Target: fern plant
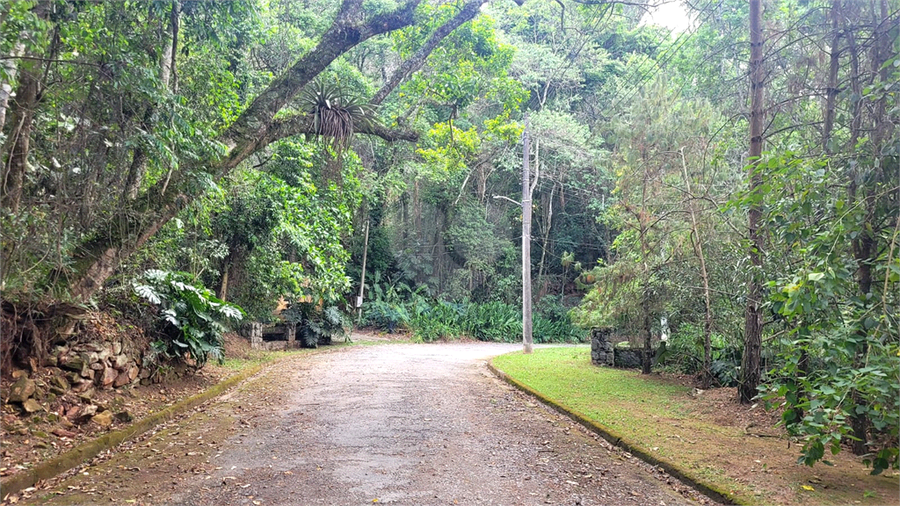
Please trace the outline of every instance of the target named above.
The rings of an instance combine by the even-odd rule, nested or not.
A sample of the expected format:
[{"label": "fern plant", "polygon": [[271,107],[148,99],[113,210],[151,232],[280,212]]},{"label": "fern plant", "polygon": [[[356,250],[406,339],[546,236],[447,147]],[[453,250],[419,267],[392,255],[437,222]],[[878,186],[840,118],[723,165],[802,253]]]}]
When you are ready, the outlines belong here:
[{"label": "fern plant", "polygon": [[190,274],[150,269],[143,274],[143,282],[134,282],[134,290],[137,295],[159,309],[159,320],[162,338],[153,343],[154,350],[168,358],[183,360],[189,358],[199,370],[211,356],[220,362],[224,359],[223,336],[226,330],[225,323],[229,320],[239,321],[243,316],[243,309],[217,298],[209,289],[190,283]]}]

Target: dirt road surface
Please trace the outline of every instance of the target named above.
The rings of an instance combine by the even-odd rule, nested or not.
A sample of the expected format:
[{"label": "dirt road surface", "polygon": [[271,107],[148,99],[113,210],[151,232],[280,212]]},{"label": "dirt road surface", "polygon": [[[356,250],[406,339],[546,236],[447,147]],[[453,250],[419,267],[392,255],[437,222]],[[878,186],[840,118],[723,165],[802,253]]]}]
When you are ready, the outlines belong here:
[{"label": "dirt road surface", "polygon": [[430,505],[460,504],[533,505],[663,505],[708,503],[707,499],[667,475],[613,447],[573,422],[496,379],[486,368],[487,358],[520,348],[515,345],[477,343],[363,345],[312,355],[299,355],[281,361],[228,394],[131,443],[127,443],[33,492],[27,504],[333,505],[381,504]]}]

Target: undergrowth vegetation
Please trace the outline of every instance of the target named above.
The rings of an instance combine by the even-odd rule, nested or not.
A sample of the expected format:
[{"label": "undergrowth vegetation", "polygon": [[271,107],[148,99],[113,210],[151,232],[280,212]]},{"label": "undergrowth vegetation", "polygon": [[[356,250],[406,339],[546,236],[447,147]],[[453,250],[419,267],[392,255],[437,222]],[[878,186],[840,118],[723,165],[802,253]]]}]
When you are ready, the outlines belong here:
[{"label": "undergrowth vegetation", "polygon": [[[458,302],[430,298],[417,291],[412,291],[404,283],[373,285],[374,300],[364,305],[364,314],[367,324],[388,332],[401,328],[408,330],[415,341],[422,342],[468,337],[482,341],[503,342],[515,342],[522,339],[522,319],[520,307],[497,301],[491,301],[480,303],[466,300]],[[574,326],[568,317],[566,309],[556,297],[546,297],[536,305],[533,320],[534,341],[538,343],[571,342],[582,342],[587,338],[587,332]]]},{"label": "undergrowth vegetation", "polygon": [[199,369],[211,357],[221,362],[224,357],[223,338],[228,320],[239,321],[244,313],[239,307],[227,303],[216,297],[210,290],[192,283],[188,274],[151,269],[145,272],[142,282],[135,282],[134,289],[139,296],[158,308],[158,322],[160,338],[152,343],[152,350],[163,357],[180,359],[189,357]]}]

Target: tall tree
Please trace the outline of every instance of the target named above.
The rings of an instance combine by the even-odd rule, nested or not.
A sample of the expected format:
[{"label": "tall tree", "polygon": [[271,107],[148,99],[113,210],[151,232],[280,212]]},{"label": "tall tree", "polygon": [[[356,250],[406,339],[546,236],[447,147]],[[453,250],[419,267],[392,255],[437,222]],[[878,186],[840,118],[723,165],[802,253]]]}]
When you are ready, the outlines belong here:
[{"label": "tall tree", "polygon": [[[741,403],[749,404],[756,395],[760,380],[760,361],[762,330],[762,293],[760,280],[762,261],[763,238],[759,229],[762,212],[762,204],[754,198],[748,210],[748,222],[749,258],[753,269],[748,280],[743,353],[742,358],[740,383],[738,389]],[[749,162],[748,169],[749,191],[753,196],[762,185],[762,176],[759,170],[762,153],[765,112],[763,100],[765,81],[765,72],[763,56],[762,7],[762,0],[750,0],[750,136]]]}]

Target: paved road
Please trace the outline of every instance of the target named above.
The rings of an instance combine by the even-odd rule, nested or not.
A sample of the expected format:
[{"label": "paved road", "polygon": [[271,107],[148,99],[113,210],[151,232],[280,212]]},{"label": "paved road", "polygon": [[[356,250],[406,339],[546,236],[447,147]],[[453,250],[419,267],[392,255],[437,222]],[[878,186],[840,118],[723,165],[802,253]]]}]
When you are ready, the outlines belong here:
[{"label": "paved road", "polygon": [[108,455],[76,476],[52,485],[59,495],[38,494],[39,503],[234,505],[429,504],[575,505],[616,504],[664,505],[696,503],[678,492],[697,498],[680,483],[621,451],[493,377],[485,367],[487,358],[519,348],[513,345],[475,343],[421,345],[401,344],[358,346],[337,351],[291,358],[200,410]]}]

